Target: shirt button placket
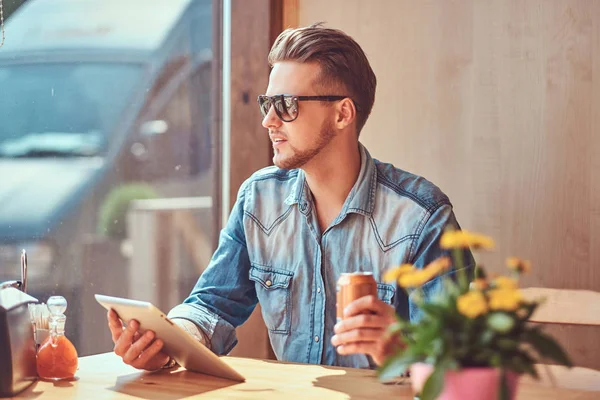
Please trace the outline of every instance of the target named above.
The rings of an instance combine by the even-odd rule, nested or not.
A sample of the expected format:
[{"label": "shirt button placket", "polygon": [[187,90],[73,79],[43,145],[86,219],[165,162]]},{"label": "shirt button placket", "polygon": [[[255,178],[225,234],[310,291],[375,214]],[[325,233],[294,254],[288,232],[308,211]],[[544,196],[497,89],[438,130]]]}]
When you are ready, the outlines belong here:
[{"label": "shirt button placket", "polygon": [[[317,364],[321,362],[323,357],[323,334],[325,321],[324,320],[324,313],[325,299],[323,294],[322,281],[322,275],[317,271],[320,271],[322,267],[322,257],[320,262],[319,262],[315,269],[315,279],[316,289],[313,295],[314,307],[312,341],[313,345],[311,347],[310,358],[311,362]],[[321,242],[319,245],[321,253],[324,250]]]}]

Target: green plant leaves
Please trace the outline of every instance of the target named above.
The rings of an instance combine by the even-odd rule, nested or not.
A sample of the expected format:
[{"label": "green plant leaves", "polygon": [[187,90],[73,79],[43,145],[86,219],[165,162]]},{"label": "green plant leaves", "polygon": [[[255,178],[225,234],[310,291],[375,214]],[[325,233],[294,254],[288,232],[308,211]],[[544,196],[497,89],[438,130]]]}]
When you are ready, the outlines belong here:
[{"label": "green plant leaves", "polygon": [[515,321],[513,317],[506,313],[502,312],[492,312],[487,317],[487,325],[492,329],[497,332],[502,333],[507,333],[513,329],[515,325]]},{"label": "green plant leaves", "polygon": [[402,351],[398,353],[393,357],[389,357],[379,369],[377,373],[378,377],[381,381],[386,381],[391,380],[400,376],[405,373],[409,366],[416,362],[421,361],[418,356],[409,350],[407,351]]},{"label": "green plant leaves", "polygon": [[452,364],[451,359],[444,358],[434,366],[434,370],[427,380],[422,390],[420,398],[422,400],[433,400],[437,398],[441,392],[443,388],[444,384],[444,377],[450,366]]},{"label": "green plant leaves", "polygon": [[568,367],[572,367],[573,365],[571,361],[567,355],[554,339],[544,334],[537,329],[532,329],[524,334],[524,339],[533,346],[536,351],[543,357],[548,358]]},{"label": "green plant leaves", "polygon": [[505,369],[502,369],[501,372],[500,382],[499,389],[500,393],[499,394],[499,399],[502,400],[510,400],[510,393]]}]

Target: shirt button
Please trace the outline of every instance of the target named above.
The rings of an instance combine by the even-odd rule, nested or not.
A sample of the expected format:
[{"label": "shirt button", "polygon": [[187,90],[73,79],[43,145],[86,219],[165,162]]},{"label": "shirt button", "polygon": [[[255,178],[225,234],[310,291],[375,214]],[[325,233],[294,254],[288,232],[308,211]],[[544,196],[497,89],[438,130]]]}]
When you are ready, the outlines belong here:
[{"label": "shirt button", "polygon": [[317,293],[321,293],[321,288],[319,288],[321,287],[317,288]]},{"label": "shirt button", "polygon": [[319,342],[319,336],[315,336],[314,340],[316,341],[314,342]]},{"label": "shirt button", "polygon": [[272,286],[272,282],[271,280],[267,280],[265,283],[267,287],[268,287]]}]

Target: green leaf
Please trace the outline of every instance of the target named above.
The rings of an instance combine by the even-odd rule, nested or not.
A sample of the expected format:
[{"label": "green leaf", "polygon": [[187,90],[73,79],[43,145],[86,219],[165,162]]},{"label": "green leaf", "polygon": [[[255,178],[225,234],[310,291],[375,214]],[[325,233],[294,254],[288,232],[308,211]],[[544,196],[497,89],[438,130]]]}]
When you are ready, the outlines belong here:
[{"label": "green leaf", "polygon": [[504,369],[502,369],[501,372],[501,379],[499,387],[499,399],[502,400],[510,400],[510,396],[506,374]]},{"label": "green leaf", "polygon": [[491,366],[496,367],[500,367],[502,363],[502,359],[500,354],[496,353],[493,353],[490,358],[490,362]]},{"label": "green leaf", "polygon": [[533,364],[533,363],[518,361],[523,363],[521,365],[525,373],[527,373],[536,379],[539,379],[539,376]]},{"label": "green leaf", "polygon": [[446,369],[442,362],[442,365],[436,365],[434,370],[427,380],[423,388],[420,398],[422,400],[433,400],[437,398],[441,392],[444,384],[444,377]]},{"label": "green leaf", "polygon": [[506,313],[502,312],[494,312],[489,314],[487,318],[487,323],[490,328],[497,332],[502,333],[506,333],[512,330],[515,324],[514,318]]},{"label": "green leaf", "polygon": [[559,363],[568,367],[574,366],[568,356],[557,342],[552,338],[544,334],[538,330],[534,331],[530,331],[526,338],[527,340],[542,357],[549,358]]},{"label": "green leaf", "polygon": [[489,330],[485,330],[479,337],[479,343],[484,346],[489,344],[492,340],[494,337],[494,332]]},{"label": "green leaf", "polygon": [[474,279],[486,279],[487,277],[487,273],[486,273],[484,268],[480,265],[476,265],[474,273]]},{"label": "green leaf", "polygon": [[531,304],[525,304],[520,307],[525,310],[525,314],[524,314],[518,319],[522,322],[528,321],[537,307],[538,305],[534,303],[529,303]]},{"label": "green leaf", "polygon": [[528,373],[535,378],[539,378],[534,366],[535,361],[526,353],[522,351],[517,351],[510,357],[508,357],[505,365],[505,369],[513,371],[519,374]]},{"label": "green leaf", "polygon": [[400,376],[404,373],[410,365],[421,360],[412,352],[407,351],[403,353],[398,353],[393,356],[388,358],[381,367],[377,370],[378,378],[382,381],[386,381],[391,380]]},{"label": "green leaf", "polygon": [[518,342],[513,339],[507,338],[500,338],[496,340],[496,343],[498,347],[499,348],[506,351],[512,351],[518,348]]},{"label": "green leaf", "polygon": [[430,315],[434,317],[440,317],[444,315],[446,311],[446,307],[445,307],[441,304],[437,303],[433,303],[429,302],[431,303],[426,303],[422,304],[420,308],[421,308],[423,312]]},{"label": "green leaf", "polygon": [[484,348],[472,356],[473,360],[474,361],[479,364],[484,365],[491,365],[491,358],[494,354],[492,351],[486,348]]}]

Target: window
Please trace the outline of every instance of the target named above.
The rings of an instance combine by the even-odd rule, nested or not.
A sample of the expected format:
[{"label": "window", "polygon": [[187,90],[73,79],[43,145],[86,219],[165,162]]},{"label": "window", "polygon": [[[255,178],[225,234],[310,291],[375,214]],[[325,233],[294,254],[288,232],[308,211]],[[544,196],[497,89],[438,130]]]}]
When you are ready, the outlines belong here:
[{"label": "window", "polygon": [[[94,300],[95,293],[151,300],[166,310],[187,296],[203,266],[196,264],[210,257],[218,234],[215,214],[209,206],[219,204],[216,129],[213,122],[219,109],[212,98],[222,83],[212,78],[220,63],[213,60],[213,32],[220,23],[220,6],[211,0],[147,1],[98,1],[98,9],[76,1],[27,0],[7,21],[7,40],[0,52],[0,281],[19,278],[19,250],[26,249],[29,256],[29,293],[45,303],[50,295],[63,295],[68,302],[66,333],[82,356],[112,349],[104,311]],[[136,279],[130,277],[133,266],[142,264],[151,281],[141,292],[135,292]],[[167,233],[152,229],[163,214],[172,216]],[[132,200],[154,201],[144,212],[133,215]],[[165,304],[156,295],[157,291],[175,292]],[[164,280],[157,274],[165,271],[165,262],[173,267]],[[174,212],[186,212],[184,226]],[[172,240],[168,261],[165,240]]]}]

